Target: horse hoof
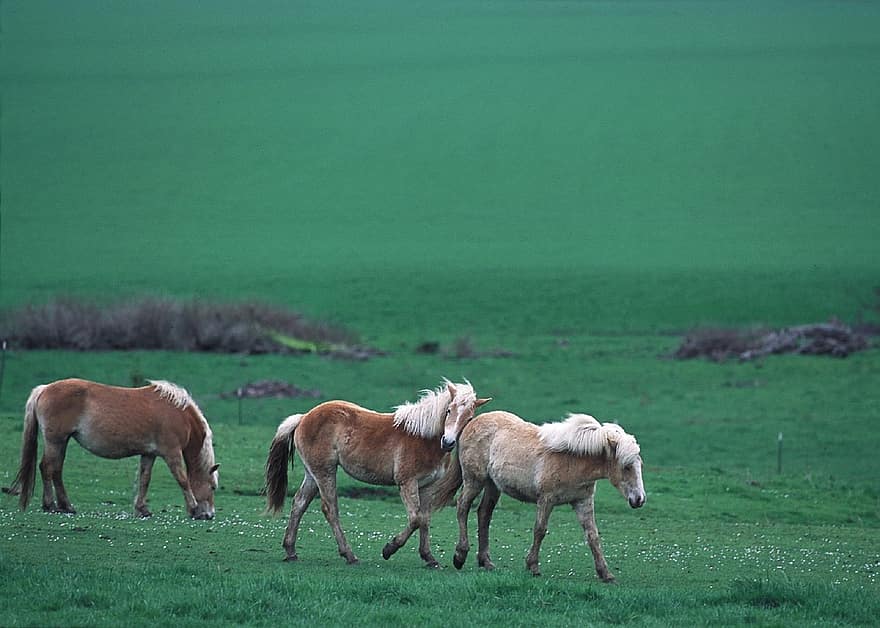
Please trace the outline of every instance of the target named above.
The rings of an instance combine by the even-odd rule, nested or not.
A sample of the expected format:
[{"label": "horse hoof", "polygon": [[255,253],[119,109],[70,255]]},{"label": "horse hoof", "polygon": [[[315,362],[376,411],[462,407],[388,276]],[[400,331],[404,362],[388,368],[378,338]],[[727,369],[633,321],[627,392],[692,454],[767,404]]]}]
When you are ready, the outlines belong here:
[{"label": "horse hoof", "polygon": [[346,557],[346,560],[347,564],[352,565],[358,565],[360,561],[357,557],[352,556],[350,557]]},{"label": "horse hoof", "polygon": [[431,561],[427,561],[425,567],[428,569],[440,569],[441,567],[438,561],[434,560],[429,560]]},{"label": "horse hoof", "polygon": [[294,562],[298,561],[298,557],[296,553],[292,554],[290,554],[286,556],[283,560],[283,562]]},{"label": "horse hoof", "polygon": [[465,562],[465,558],[464,557],[460,557],[456,554],[453,558],[453,564],[455,568],[461,570]]},{"label": "horse hoof", "polygon": [[396,549],[390,542],[383,547],[382,554],[383,559],[387,560],[395,553],[397,548]]},{"label": "horse hoof", "polygon": [[136,515],[141,518],[149,518],[153,516],[151,511],[150,511],[146,509],[140,509],[136,511]]}]

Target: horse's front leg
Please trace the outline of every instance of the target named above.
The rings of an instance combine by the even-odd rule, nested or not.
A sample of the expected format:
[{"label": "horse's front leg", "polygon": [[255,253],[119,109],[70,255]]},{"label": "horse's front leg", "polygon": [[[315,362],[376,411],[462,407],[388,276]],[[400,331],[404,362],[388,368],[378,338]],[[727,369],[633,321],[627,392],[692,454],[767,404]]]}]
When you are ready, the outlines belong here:
[{"label": "horse's front leg", "polygon": [[500,497],[500,489],[490,479],[486,484],[482,498],[478,510],[478,553],[477,555],[478,565],[488,570],[494,569],[494,565],[491,560],[489,554],[489,531],[492,515]]},{"label": "horse's front leg", "polygon": [[546,535],[548,521],[554,505],[544,498],[539,498],[537,504],[536,520],[533,532],[533,543],[526,557],[526,565],[530,572],[535,576],[540,576],[541,574],[539,567],[539,552],[542,541]]},{"label": "horse's front leg", "polygon": [[150,482],[153,465],[155,461],[155,455],[145,454],[140,457],[137,479],[137,492],[134,505],[135,514],[140,517],[151,517],[152,515],[148,507],[146,498],[148,487]]},{"label": "horse's front leg", "polygon": [[[384,547],[382,551],[383,558],[387,560],[405,544],[415,530],[421,527],[422,522],[420,504],[418,480],[414,478],[400,484],[400,494],[407,511],[408,523],[404,530],[390,540]],[[434,559],[431,555],[430,559]]]},{"label": "horse's front leg", "polygon": [[182,452],[178,450],[167,455],[164,458],[173,476],[178,483],[183,493],[188,513],[190,517],[194,517],[197,506],[197,502],[191,489],[183,460]]},{"label": "horse's front leg", "polygon": [[460,534],[453,558],[453,563],[456,569],[461,569],[465,562],[470,548],[468,534],[468,526],[467,521],[472,503],[483,487],[479,482],[473,482],[467,479],[463,484],[462,490],[457,501],[456,511]]},{"label": "horse's front leg", "polygon": [[419,512],[418,510],[420,539],[419,544],[419,552],[420,556],[426,563],[428,567],[434,568],[438,568],[440,565],[431,552],[430,541],[431,500],[428,490],[422,488],[419,492]]},{"label": "horse's front leg", "polygon": [[594,515],[594,504],[595,482],[588,489],[586,498],[573,503],[573,507],[584,531],[585,537],[593,555],[597,575],[604,582],[612,583],[616,579],[609,569],[604,556]]}]

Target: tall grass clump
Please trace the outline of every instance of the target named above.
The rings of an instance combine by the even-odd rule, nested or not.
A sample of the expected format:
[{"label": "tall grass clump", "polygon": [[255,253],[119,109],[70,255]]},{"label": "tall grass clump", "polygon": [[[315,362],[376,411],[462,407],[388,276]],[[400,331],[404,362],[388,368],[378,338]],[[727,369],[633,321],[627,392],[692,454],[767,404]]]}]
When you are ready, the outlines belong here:
[{"label": "tall grass clump", "polygon": [[253,354],[321,350],[355,345],[358,339],[354,333],[338,325],[308,320],[298,313],[261,303],[250,302],[222,304],[193,300],[183,302],[160,298],[146,298],[106,306],[70,299],[56,299],[42,305],[31,305],[6,313],[0,326],[0,333],[15,347],[22,349],[111,350],[132,350],[136,349],[244,353]]}]

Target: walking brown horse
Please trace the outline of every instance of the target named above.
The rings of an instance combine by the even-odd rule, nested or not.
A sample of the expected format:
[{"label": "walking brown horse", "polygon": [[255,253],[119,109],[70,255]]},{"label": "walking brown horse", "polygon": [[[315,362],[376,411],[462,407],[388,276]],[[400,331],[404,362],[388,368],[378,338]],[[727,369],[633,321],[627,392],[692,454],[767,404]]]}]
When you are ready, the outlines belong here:
[{"label": "walking brown horse", "polygon": [[420,533],[419,554],[429,567],[439,566],[430,549],[429,527],[431,514],[437,505],[433,498],[432,486],[449,468],[450,452],[454,447],[461,431],[473,417],[476,409],[492,399],[478,399],[470,383],[454,384],[446,380],[436,391],[425,390],[419,401],[398,406],[393,414],[375,412],[346,401],[328,401],[303,414],[292,415],[281,423],[271,444],[266,466],[267,509],[275,514],[282,508],[287,490],[288,476],[287,466],[294,449],[298,452],[305,468],[303,481],[294,498],[283,544],[288,562],[297,560],[296,543],[301,518],[315,496],[320,493],[322,510],[335,536],[339,553],[350,564],[358,562],[344,534],[339,521],[336,485],[337,466],[341,466],[350,476],[367,483],[381,485],[397,485],[407,510],[408,523],[405,529],[386,544],[381,554],[387,559],[403,546],[417,528]]},{"label": "walking brown horse", "polygon": [[461,569],[469,551],[467,519],[472,503],[481,490],[485,492],[478,508],[478,565],[490,570],[494,568],[489,555],[489,528],[493,511],[502,492],[522,501],[538,504],[532,542],[525,564],[533,575],[539,575],[539,552],[551,511],[557,505],[567,503],[575,510],[594,558],[596,572],[601,580],[608,582],[615,580],[605,560],[594,515],[595,484],[598,479],[608,478],[634,509],[643,506],[646,498],[642,480],[642,460],[636,439],[614,423],[601,424],[591,416],[573,413],[566,421],[536,426],[509,412],[495,411],[479,415],[462,431],[459,441],[457,473],[450,472],[437,487],[437,501],[447,502],[463,483],[457,504],[460,537],[453,560],[455,567]]},{"label": "walking brown horse", "polygon": [[12,485],[6,492],[20,495],[20,507],[25,510],[34,491],[38,427],[43,436],[44,450],[40,468],[43,484],[42,508],[52,512],[75,513],[62,480],[62,470],[69,438],[73,437],[84,448],[97,456],[116,459],[140,454],[140,461],[134,510],[140,517],[150,517],[146,496],[156,456],[163,458],[182,490],[189,515],[196,520],[214,518],[214,494],[218,481],[210,427],[199,408],[184,389],[165,381],[150,381],[148,386],[137,388],[122,388],[79,379],[67,379],[35,387],[26,402],[20,467]]}]

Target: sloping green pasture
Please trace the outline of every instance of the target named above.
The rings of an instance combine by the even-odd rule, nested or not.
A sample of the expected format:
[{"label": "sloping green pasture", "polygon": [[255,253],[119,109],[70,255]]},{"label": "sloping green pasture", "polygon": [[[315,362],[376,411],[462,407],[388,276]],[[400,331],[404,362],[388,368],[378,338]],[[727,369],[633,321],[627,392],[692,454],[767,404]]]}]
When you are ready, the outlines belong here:
[{"label": "sloping green pasture", "polygon": [[[167,1],[147,3],[2,3],[2,221],[0,225],[0,307],[9,308],[68,294],[108,302],[143,295],[267,301],[348,326],[388,355],[359,362],[316,356],[237,356],[161,353],[7,352],[0,399],[0,484],[8,486],[16,470],[24,399],[37,383],[75,375],[125,386],[144,377],[174,380],[190,389],[214,427],[221,478],[215,521],[185,520],[181,496],[161,462],[155,469],[149,521],[130,516],[136,462],[99,460],[71,444],[65,476],[77,516],[19,512],[14,498],[0,495],[0,625],[237,624],[516,625],[639,624],[869,625],[880,615],[880,463],[880,354],[876,348],[844,359],[780,356],[749,364],[668,360],[683,331],[703,324],[768,325],[876,318],[880,195],[880,7],[860,2],[316,2],[197,5]],[[342,499],[342,521],[362,564],[345,566],[316,503],[305,516],[298,564],[281,563],[285,518],[264,517],[260,492],[266,449],[279,419],[312,406],[316,399],[237,401],[219,397],[249,381],[276,378],[385,411],[445,377],[469,379],[493,404],[540,423],[576,410],[621,423],[642,445],[648,503],[635,512],[604,482],[597,497],[597,521],[617,586],[600,585],[573,513],[561,508],[552,516],[537,580],[524,570],[534,508],[503,497],[491,528],[495,573],[450,567],[457,529],[452,508],[436,514],[432,532],[441,571],[424,570],[413,542],[386,563],[380,549],[404,524],[404,509],[393,493]],[[474,357],[415,353],[428,340],[448,349],[467,338]],[[784,437],[781,474],[777,468],[777,435]]]}]

